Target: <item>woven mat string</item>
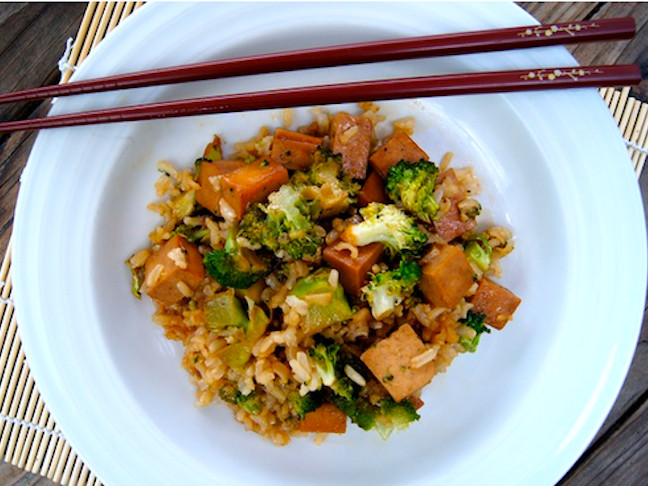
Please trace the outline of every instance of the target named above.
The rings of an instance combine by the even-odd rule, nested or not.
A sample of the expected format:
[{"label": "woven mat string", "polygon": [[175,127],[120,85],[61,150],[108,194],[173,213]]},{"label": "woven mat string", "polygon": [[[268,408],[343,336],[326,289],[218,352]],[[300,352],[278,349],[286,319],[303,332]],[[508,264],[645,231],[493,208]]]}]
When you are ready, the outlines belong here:
[{"label": "woven mat string", "polygon": [[58,430],[54,429],[50,429],[38,425],[28,421],[17,419],[17,418],[2,414],[0,414],[0,420],[21,427],[25,427],[34,431],[40,433],[65,440],[65,438],[62,433]]}]

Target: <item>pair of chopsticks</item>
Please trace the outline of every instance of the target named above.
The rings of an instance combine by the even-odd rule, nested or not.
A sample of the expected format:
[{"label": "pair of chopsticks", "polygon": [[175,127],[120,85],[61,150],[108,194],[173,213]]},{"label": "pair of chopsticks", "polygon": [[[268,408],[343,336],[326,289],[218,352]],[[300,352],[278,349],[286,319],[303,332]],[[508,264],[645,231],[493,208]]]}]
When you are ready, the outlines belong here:
[{"label": "pair of chopsticks", "polygon": [[[631,39],[635,33],[635,22],[632,17],[540,25],[387,40],[282,52],[143,71],[0,94],[0,103],[35,100],[45,98],[238,76],[439,56],[445,56],[597,41]],[[0,123],[0,133],[13,131],[209,114],[364,101],[379,101],[423,97],[583,87],[601,87],[638,84],[642,79],[638,65],[577,66],[415,77],[291,88],[154,103]]]}]

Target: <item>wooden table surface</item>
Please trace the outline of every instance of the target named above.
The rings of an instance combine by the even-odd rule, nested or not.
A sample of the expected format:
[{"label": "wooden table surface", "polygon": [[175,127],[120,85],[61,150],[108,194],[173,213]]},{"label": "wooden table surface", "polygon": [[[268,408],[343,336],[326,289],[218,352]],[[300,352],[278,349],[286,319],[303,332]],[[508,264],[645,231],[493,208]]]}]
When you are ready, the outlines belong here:
[{"label": "wooden table surface", "polygon": [[[633,362],[622,391],[603,426],[590,446],[559,484],[566,485],[648,485],[648,322],[644,313],[643,327]],[[86,6],[82,3],[0,3],[0,92],[35,86],[57,83],[59,79],[57,63],[64,49],[67,38],[75,36]],[[648,71],[648,3],[520,3],[541,22],[551,22],[629,16],[636,18],[638,33],[632,41],[603,43],[577,46],[569,48],[581,64],[640,63],[644,72]],[[12,229],[14,207],[19,187],[19,178],[35,138],[31,132],[0,136],[0,254],[4,254]],[[54,485],[51,481],[25,472],[8,464],[0,464],[0,485]],[[0,120],[6,120],[40,116],[48,112],[49,101],[0,106]],[[631,93],[643,101],[648,101],[648,83],[644,82]],[[640,179],[645,209],[648,195],[648,170]]]}]

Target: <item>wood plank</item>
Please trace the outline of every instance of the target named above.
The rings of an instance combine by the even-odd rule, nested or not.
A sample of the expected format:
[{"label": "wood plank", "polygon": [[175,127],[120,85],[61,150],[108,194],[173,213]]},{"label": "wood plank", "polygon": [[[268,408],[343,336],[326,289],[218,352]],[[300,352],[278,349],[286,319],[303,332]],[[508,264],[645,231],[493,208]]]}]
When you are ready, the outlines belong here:
[{"label": "wood plank", "polygon": [[[560,486],[611,484],[636,485],[648,483],[648,446],[646,420],[646,410],[648,395],[648,313],[645,312],[640,337],[630,369],[620,393],[611,411],[589,448],[560,482]],[[645,47],[648,43],[648,5],[633,3],[562,3],[522,3],[523,7],[542,22],[551,22],[622,16],[633,16],[637,23],[637,34],[632,41],[585,44],[567,47],[581,64],[631,63],[638,62],[644,69],[648,63],[648,53]],[[644,171],[640,180],[644,208],[648,208],[648,171]],[[648,92],[645,80],[639,87],[632,89],[631,95],[646,101]]]},{"label": "wood plank", "polygon": [[[0,246],[3,256],[10,239],[14,212],[18,194],[20,177],[28,158],[36,136],[36,132],[17,132],[8,136],[0,146]],[[46,116],[51,103],[47,101],[38,105],[32,116]]]},{"label": "wood plank", "polygon": [[[621,391],[609,415],[588,449],[560,482],[560,486],[609,484],[616,485],[648,485],[648,423],[645,410],[648,405],[648,307],[646,305],[639,340],[631,366]],[[639,181],[646,216],[648,219],[648,171],[643,171]]]},{"label": "wood plank", "polygon": [[563,485],[578,486],[604,485],[643,486],[648,483],[648,470],[646,466],[646,452],[648,448],[648,401],[643,400],[639,408],[630,414],[619,428],[614,430],[606,439],[606,445],[597,449],[591,454],[585,457],[559,484]]},{"label": "wood plank", "polygon": [[[648,21],[648,7],[645,3],[629,2],[606,2],[602,3],[581,2],[522,2],[518,4],[543,23],[630,16],[636,20],[638,36],[628,41],[589,43],[566,47],[581,64],[607,64],[640,63],[645,73],[648,69],[648,49],[646,49],[646,33]],[[648,80],[644,80],[638,87],[632,89],[632,95],[639,98],[643,101],[648,101]]]},{"label": "wood plank", "polygon": [[[57,83],[60,75],[56,63],[64,51],[67,38],[75,35],[86,7],[83,3],[51,4],[31,3],[2,3],[0,7],[0,92],[27,87]],[[19,178],[35,139],[35,133],[17,133],[0,138],[0,246],[3,256],[11,234],[15,204],[19,185]],[[0,483],[4,486],[14,485],[53,486],[58,483],[4,462],[0,462]],[[45,115],[50,107],[49,102],[36,102],[25,104],[0,105],[0,119],[6,119]]]},{"label": "wood plank", "polygon": [[[12,91],[17,89],[58,83],[60,76],[57,63],[64,51],[67,38],[75,36],[85,8],[85,4],[71,3],[31,3],[27,4],[0,4],[0,57],[0,92]],[[0,105],[0,119],[24,118],[38,106],[39,102]]]}]

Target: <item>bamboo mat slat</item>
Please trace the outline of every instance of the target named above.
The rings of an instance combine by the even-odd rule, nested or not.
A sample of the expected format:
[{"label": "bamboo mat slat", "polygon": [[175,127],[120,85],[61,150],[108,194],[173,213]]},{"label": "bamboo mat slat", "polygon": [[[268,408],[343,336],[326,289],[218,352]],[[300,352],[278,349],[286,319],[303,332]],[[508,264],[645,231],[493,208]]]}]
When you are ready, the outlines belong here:
[{"label": "bamboo mat slat", "polygon": [[[0,268],[0,457],[5,461],[33,473],[41,475],[63,485],[77,486],[100,486],[100,481],[81,460],[59,431],[35,385],[24,356],[17,328],[12,297],[11,260],[11,245],[10,241]],[[80,65],[99,42],[123,20],[139,7],[144,2],[90,2],[87,8],[76,37],[66,56],[59,64],[62,70],[61,83],[67,82],[74,71],[74,67]],[[600,93],[612,114],[628,147],[629,155],[637,176],[641,175],[648,153],[648,105],[630,96],[630,88],[621,89],[603,88]]]}]

